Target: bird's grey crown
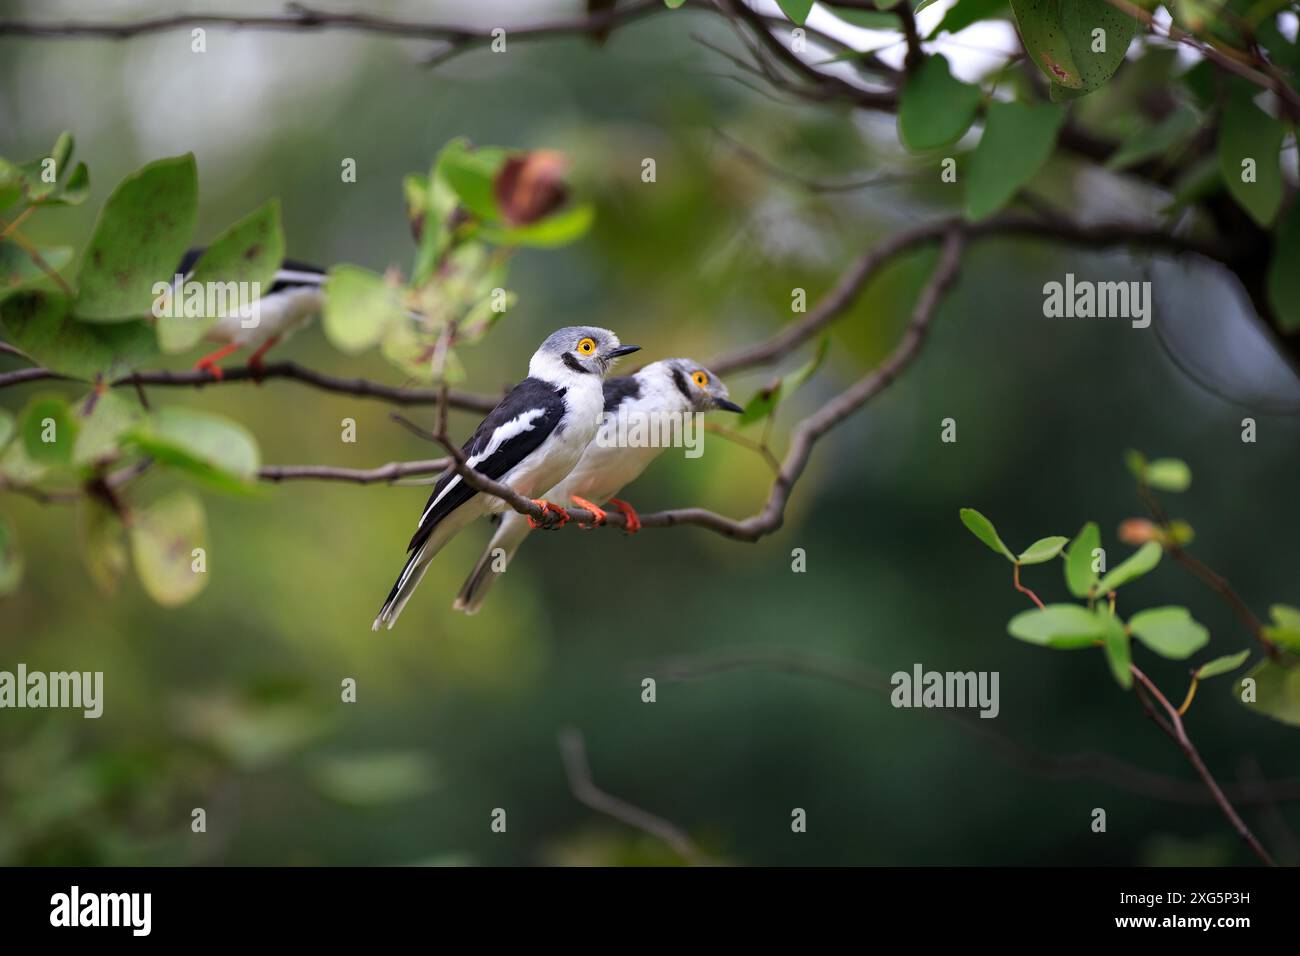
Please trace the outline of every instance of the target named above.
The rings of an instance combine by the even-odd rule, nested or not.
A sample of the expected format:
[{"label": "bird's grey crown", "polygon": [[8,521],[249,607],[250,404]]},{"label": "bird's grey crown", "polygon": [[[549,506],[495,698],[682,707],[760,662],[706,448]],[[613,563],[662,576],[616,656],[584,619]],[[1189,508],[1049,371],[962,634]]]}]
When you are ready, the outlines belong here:
[{"label": "bird's grey crown", "polygon": [[584,338],[592,338],[595,342],[599,352],[603,353],[609,350],[619,347],[620,343],[618,336],[610,330],[597,327],[576,326],[560,328],[547,337],[538,349],[539,353],[558,357],[576,348],[578,343]]}]

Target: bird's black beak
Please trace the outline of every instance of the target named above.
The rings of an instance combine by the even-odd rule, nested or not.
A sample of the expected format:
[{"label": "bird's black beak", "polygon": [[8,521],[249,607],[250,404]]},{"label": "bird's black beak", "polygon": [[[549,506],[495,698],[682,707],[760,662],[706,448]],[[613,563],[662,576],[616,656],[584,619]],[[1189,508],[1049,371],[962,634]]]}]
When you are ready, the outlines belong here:
[{"label": "bird's black beak", "polygon": [[743,413],[744,407],[726,399],[715,399],[715,404],[717,408],[728,411],[738,413]]},{"label": "bird's black beak", "polygon": [[639,351],[641,347],[634,345],[624,345],[610,351],[607,356],[609,358],[616,358]]}]

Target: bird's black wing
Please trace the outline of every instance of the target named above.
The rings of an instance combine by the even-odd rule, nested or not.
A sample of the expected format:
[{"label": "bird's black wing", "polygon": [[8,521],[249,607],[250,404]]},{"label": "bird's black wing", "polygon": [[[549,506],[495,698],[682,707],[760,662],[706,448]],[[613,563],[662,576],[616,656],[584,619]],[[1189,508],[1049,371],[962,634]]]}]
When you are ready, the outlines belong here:
[{"label": "bird's black wing", "polygon": [[641,384],[636,375],[606,379],[603,385],[604,407],[605,412],[614,412],[625,400],[639,398],[641,393]]},{"label": "bird's black wing", "polygon": [[[294,288],[317,288],[325,281],[325,269],[295,259],[284,259],[277,272],[271,287],[266,294]],[[189,276],[202,255],[207,251],[207,247],[195,247],[186,251],[177,268],[177,272],[184,276]]]},{"label": "bird's black wing", "polygon": [[[562,424],[566,409],[563,389],[530,377],[513,388],[502,401],[480,424],[462,450],[476,471],[497,481],[533,452]],[[412,552],[423,544],[441,520],[479,492],[452,471],[448,471],[435,485],[415,534],[407,549]]]}]

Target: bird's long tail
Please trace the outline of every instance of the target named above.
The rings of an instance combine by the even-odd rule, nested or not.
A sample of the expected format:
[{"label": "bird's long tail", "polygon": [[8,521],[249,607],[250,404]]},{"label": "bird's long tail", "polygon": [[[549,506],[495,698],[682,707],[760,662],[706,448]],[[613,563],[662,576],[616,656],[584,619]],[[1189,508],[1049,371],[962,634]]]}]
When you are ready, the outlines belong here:
[{"label": "bird's long tail", "polygon": [[372,630],[379,630],[381,626],[391,629],[425,574],[429,564],[436,555],[474,516],[470,514],[468,506],[464,506],[443,519],[421,546],[411,553],[379,613],[372,624]]},{"label": "bird's long tail", "polygon": [[472,615],[480,610],[488,590],[506,568],[516,552],[531,530],[524,516],[511,512],[503,515],[501,523],[473,570],[462,587],[453,605],[454,609]]}]

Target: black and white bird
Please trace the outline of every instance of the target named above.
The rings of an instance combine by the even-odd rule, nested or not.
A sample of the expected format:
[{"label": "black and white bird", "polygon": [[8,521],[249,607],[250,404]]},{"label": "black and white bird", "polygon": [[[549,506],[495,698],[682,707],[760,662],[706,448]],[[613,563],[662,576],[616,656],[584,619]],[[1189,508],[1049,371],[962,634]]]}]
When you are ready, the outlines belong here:
[{"label": "black and white bird", "polygon": [[[604,413],[606,422],[633,421],[640,415],[646,434],[662,435],[671,425],[673,417],[719,409],[735,412],[743,411],[741,406],[731,401],[725,384],[702,365],[689,359],[677,358],[650,363],[632,375],[607,380],[604,385]],[[596,440],[589,445],[573,470],[544,496],[549,502],[572,503],[594,512],[596,525],[604,522],[605,512],[598,505],[610,504],[627,516],[627,532],[634,533],[641,526],[634,508],[613,496],[639,476],[667,446]],[[479,611],[490,586],[505,568],[532,529],[523,516],[513,511],[501,515],[500,525],[455,600],[453,608],[471,615]]]},{"label": "black and white bird", "polygon": [[[566,327],[549,336],[530,359],[528,377],[512,389],[480,425],[462,449],[470,467],[530,498],[554,486],[577,465],[599,426],[604,404],[603,381],[617,358],[639,350],[639,346],[622,345],[613,331],[592,327]],[[458,533],[477,518],[506,511],[510,506],[499,497],[479,492],[451,470],[436,483],[408,548],[410,555],[371,628],[392,627],[418,585],[433,557]],[[534,499],[538,504],[567,518],[565,510],[543,499]]]},{"label": "black and white bird", "polygon": [[[208,370],[217,380],[223,377],[222,369],[217,363],[239,349],[253,349],[247,364],[255,370],[260,370],[266,352],[312,320],[324,307],[325,269],[295,260],[285,258],[276,273],[271,288],[257,300],[256,322],[232,310],[223,316],[204,334],[207,340],[221,344],[220,348],[200,359],[195,365],[195,369]],[[178,268],[178,274],[188,280],[205,249],[197,248],[187,251]]]}]

